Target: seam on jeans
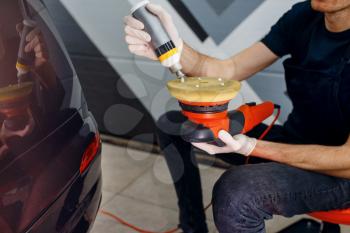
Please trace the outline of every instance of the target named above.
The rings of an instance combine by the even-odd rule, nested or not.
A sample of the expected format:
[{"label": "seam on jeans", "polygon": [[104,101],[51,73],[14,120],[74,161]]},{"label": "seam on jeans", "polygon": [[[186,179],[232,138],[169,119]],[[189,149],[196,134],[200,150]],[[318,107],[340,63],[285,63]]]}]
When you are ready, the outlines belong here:
[{"label": "seam on jeans", "polygon": [[341,189],[342,187],[341,185],[337,185],[327,189],[320,190],[320,191],[311,192],[304,190],[306,191],[296,192],[287,192],[282,194],[280,193],[275,193],[265,194],[254,198],[254,204],[258,206],[261,206],[264,201],[267,200],[271,200],[275,203],[278,202],[276,201],[284,198],[282,197],[286,197],[288,201],[289,200],[295,200],[302,196],[303,196],[303,200],[309,200],[313,198],[315,196],[319,195],[323,193],[328,193],[333,192],[338,189]]},{"label": "seam on jeans", "polygon": [[[234,202],[231,197],[226,203],[230,209],[235,208],[239,209],[245,213],[247,212],[247,208],[249,209],[252,205],[257,208],[263,211],[262,206],[266,200],[270,200],[274,203],[284,198],[288,198],[286,200],[297,199],[301,196],[303,196],[303,200],[309,200],[320,194],[326,194],[337,190],[341,190],[344,184],[336,184],[338,185],[328,187],[321,190],[317,190],[313,189],[309,190],[305,190],[300,192],[288,192],[270,193],[262,195],[255,197],[252,195],[247,196],[242,200],[238,206],[234,205]],[[236,217],[237,224],[246,224],[246,219],[241,215],[238,219]],[[227,215],[223,215],[219,212],[218,214],[225,218],[234,217],[233,213]],[[341,203],[341,207],[345,204]],[[275,213],[276,212],[272,212],[271,215]],[[270,213],[265,213],[268,214]]]},{"label": "seam on jeans", "polygon": [[[341,190],[345,186],[343,182],[339,184],[318,190],[315,188],[309,190],[305,190],[298,192],[281,192],[269,193],[257,196],[253,195],[248,195],[243,199],[242,199],[240,203],[237,207],[231,197],[225,202],[227,207],[231,209],[234,208],[240,208],[244,212],[246,211],[246,207],[253,206],[260,209],[264,203],[264,202],[269,200],[275,203],[280,200],[285,198],[288,200],[297,199],[303,195],[303,200],[309,200],[320,194],[325,194],[333,192],[336,190]],[[236,220],[239,224],[244,224],[246,220],[244,218],[240,218]],[[223,215],[219,212],[218,214],[226,218],[233,217],[233,213],[227,215]],[[339,205],[343,206],[343,202]],[[350,194],[349,199],[350,201]]]},{"label": "seam on jeans", "polygon": [[[307,200],[310,199],[315,196],[323,193],[327,193],[332,192],[337,189],[341,189],[341,185],[337,185],[330,188],[321,190],[316,192],[310,192],[306,190],[305,191],[297,192],[287,192],[282,194],[280,193],[270,193],[254,197],[251,195],[249,195],[253,198],[248,198],[245,200],[249,200],[249,202],[245,201],[243,202],[242,200],[241,205],[241,206],[246,205],[251,205],[251,201],[253,201],[255,205],[261,206],[261,202],[268,200],[272,200],[275,202],[285,197],[290,200],[291,199],[296,199],[301,196],[305,196],[303,198]],[[234,207],[232,199],[231,198],[227,201],[228,206],[233,207]]]},{"label": "seam on jeans", "polygon": [[291,195],[295,196],[299,196],[303,195],[306,196],[310,196],[317,195],[322,193],[334,191],[335,189],[339,189],[343,186],[339,185],[335,185],[337,186],[334,186],[320,190],[306,190],[298,192],[288,192],[280,193],[282,192],[276,193],[269,193],[265,194],[255,197],[256,202],[257,201],[260,199],[272,198],[276,198],[276,196],[291,196]]}]

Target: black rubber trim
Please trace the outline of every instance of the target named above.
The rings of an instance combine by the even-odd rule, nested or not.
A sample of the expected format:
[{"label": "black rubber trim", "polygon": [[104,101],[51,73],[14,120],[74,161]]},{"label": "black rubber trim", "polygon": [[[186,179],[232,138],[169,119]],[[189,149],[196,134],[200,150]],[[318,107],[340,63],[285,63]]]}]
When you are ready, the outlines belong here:
[{"label": "black rubber trim", "polygon": [[281,106],[277,104],[274,104],[274,108],[277,109],[281,109]]},{"label": "black rubber trim", "polygon": [[252,106],[256,106],[256,102],[249,102],[251,103],[246,103],[246,105],[252,107]]},{"label": "black rubber trim", "polygon": [[187,105],[180,102],[180,106],[184,111],[196,113],[217,113],[225,111],[228,109],[228,103],[227,103],[223,105],[207,106],[199,106]]},{"label": "black rubber trim", "polygon": [[181,126],[181,130],[180,131],[182,139],[186,141],[186,142],[195,143],[203,143],[214,142],[215,138],[213,132],[208,128],[200,124],[196,124],[190,121],[190,120],[186,120]]},{"label": "black rubber trim", "polygon": [[238,111],[231,111],[228,113],[228,117],[230,120],[230,127],[229,131],[231,135],[234,135],[241,134],[244,128],[245,122],[244,114],[242,112]]},{"label": "black rubber trim", "polygon": [[157,56],[158,57],[159,57],[164,54],[173,49],[176,48],[176,47],[173,41],[170,41],[168,42],[156,49],[155,48],[155,52]]}]

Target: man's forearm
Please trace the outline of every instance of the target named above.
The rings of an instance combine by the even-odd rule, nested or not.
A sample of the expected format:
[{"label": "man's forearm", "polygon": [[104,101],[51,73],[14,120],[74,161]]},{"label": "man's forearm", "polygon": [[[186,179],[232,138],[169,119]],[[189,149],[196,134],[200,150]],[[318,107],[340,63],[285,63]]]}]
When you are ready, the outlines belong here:
[{"label": "man's forearm", "polygon": [[189,76],[196,77],[220,77],[226,79],[230,79],[234,77],[234,72],[235,66],[233,62],[229,62],[211,57],[200,53],[196,51],[186,44],[184,42],[183,54],[182,52],[181,63],[183,67],[183,71]]},{"label": "man's forearm", "polygon": [[183,71],[189,76],[219,77],[225,79],[233,79],[239,81],[245,80],[251,76],[267,67],[277,60],[279,58],[273,52],[262,43],[259,42],[244,50],[238,54],[224,60],[217,59],[200,53],[196,51],[184,43],[183,54],[182,52],[181,63],[183,67]]},{"label": "man's forearm", "polygon": [[47,63],[42,65],[35,70],[37,77],[42,85],[47,89],[55,88],[57,84],[57,81],[56,74],[52,66],[48,61]]},{"label": "man's forearm", "polygon": [[350,178],[350,155],[349,146],[347,145],[336,147],[313,145],[294,145],[284,144],[262,141],[258,141],[257,145],[253,153],[254,156],[286,164],[303,169],[318,172],[329,175],[345,178]]}]

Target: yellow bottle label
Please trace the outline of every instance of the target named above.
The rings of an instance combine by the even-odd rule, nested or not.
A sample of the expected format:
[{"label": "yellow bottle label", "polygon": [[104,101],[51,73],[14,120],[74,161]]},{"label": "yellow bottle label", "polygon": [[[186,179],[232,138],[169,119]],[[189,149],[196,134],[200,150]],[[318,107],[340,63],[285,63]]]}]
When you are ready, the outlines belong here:
[{"label": "yellow bottle label", "polygon": [[169,51],[164,54],[163,54],[159,57],[159,61],[162,62],[166,60],[174,55],[178,53],[178,49],[176,48],[170,50]]},{"label": "yellow bottle label", "polygon": [[25,71],[29,71],[30,69],[31,68],[27,65],[22,64],[18,62],[16,64],[16,68],[21,69]]}]

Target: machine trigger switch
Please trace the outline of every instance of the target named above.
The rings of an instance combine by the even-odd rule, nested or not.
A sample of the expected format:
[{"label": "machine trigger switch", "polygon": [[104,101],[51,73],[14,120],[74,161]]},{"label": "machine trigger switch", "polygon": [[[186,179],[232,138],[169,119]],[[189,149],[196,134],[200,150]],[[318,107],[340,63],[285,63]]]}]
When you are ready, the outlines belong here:
[{"label": "machine trigger switch", "polygon": [[246,105],[252,107],[252,106],[256,106],[256,102],[249,102],[251,103],[246,103]]}]

